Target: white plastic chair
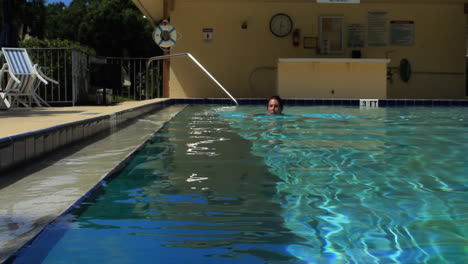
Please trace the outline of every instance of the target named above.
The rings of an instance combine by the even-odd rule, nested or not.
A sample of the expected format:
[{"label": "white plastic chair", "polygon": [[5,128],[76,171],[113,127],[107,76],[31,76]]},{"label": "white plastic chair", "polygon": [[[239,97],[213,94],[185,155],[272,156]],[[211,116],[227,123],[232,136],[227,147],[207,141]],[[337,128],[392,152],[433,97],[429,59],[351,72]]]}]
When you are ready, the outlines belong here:
[{"label": "white plastic chair", "polygon": [[[20,104],[26,107],[31,107],[34,99],[34,102],[41,107],[41,101],[46,104],[44,100],[37,95],[35,91],[40,84],[41,83],[48,84],[48,82],[37,69],[37,64],[33,65],[25,48],[2,48],[2,53],[6,60],[6,62],[0,70],[0,78],[3,78],[3,73],[8,73],[8,80],[3,92],[5,98],[8,97],[11,105],[18,105]],[[6,104],[4,99],[0,99],[0,106],[5,106]]]},{"label": "white plastic chair", "polygon": [[[2,87],[3,85],[4,80],[3,75],[3,69],[2,67],[0,74],[0,110],[7,110],[9,109],[11,105]],[[3,55],[3,53],[0,49],[0,59]]]},{"label": "white plastic chair", "polygon": [[[38,77],[33,87],[32,94],[33,92],[33,98],[36,104],[40,107],[41,107],[43,103],[46,106],[50,107],[50,105],[42,98],[37,94],[37,92],[42,82]],[[36,67],[36,70],[39,75],[40,76],[49,82],[53,83],[58,85],[60,83],[57,81],[52,79],[46,75],[42,72],[41,67]]]}]

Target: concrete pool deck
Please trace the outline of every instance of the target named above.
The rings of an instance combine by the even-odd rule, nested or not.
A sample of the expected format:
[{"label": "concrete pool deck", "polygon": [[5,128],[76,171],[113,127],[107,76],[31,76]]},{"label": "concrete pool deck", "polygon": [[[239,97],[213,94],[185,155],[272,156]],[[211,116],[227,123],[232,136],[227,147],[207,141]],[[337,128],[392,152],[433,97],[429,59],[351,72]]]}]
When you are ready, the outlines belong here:
[{"label": "concrete pool deck", "polygon": [[162,101],[167,100],[159,98],[155,99],[142,101],[127,101],[107,106],[86,106],[64,107],[38,107],[26,108],[22,107],[14,108],[4,111],[0,110],[1,129],[0,130],[0,138],[12,136],[20,134],[39,130],[63,124],[89,119],[95,117],[107,115]]},{"label": "concrete pool deck", "polygon": [[92,106],[41,108],[13,108],[7,111],[0,111],[0,172],[16,167],[20,166],[29,161],[45,155],[55,150],[67,145],[112,129],[121,124],[136,117],[157,109],[161,109],[165,106],[171,104],[169,99],[154,99],[152,100],[125,102],[109,106]]},{"label": "concrete pool deck", "polygon": [[[114,130],[106,133],[98,133],[96,137],[80,139],[78,143],[69,144],[48,153],[32,162],[27,162],[28,166],[17,166],[0,172],[0,263],[4,262],[26,243],[39,234],[44,227],[72,206],[87,193],[98,186],[101,180],[123,166],[132,154],[136,151],[158,130],[169,120],[179,112],[185,106],[167,106],[156,112],[138,116],[129,121],[129,125]],[[112,106],[72,107],[50,108],[23,108],[0,112],[0,118],[2,125],[0,131],[0,139],[17,135],[32,133],[36,131],[75,122],[85,122],[99,116],[107,116],[122,112],[138,111],[141,107],[161,102],[162,99],[137,102],[127,102]]]}]

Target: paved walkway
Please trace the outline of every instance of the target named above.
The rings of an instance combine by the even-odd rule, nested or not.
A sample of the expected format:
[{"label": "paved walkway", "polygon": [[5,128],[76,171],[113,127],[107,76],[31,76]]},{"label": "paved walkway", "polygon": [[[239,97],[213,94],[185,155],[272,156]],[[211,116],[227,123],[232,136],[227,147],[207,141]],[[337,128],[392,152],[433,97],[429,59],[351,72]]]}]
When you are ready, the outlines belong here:
[{"label": "paved walkway", "polygon": [[85,119],[109,114],[164,100],[164,99],[160,98],[156,99],[141,101],[128,101],[108,106],[86,106],[64,107],[47,107],[17,108],[11,108],[8,110],[0,110],[0,138],[6,137],[47,128],[62,124],[68,123]]}]

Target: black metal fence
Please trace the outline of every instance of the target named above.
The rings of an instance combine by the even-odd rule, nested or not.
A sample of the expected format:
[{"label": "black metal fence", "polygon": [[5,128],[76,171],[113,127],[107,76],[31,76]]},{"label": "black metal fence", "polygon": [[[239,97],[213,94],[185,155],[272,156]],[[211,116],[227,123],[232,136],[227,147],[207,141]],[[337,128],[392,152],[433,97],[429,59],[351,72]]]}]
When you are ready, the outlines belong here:
[{"label": "black metal fence", "polygon": [[[104,88],[112,90],[115,98],[119,100],[142,100],[162,97],[162,65],[160,61],[154,62],[147,67],[148,58],[117,58],[97,57],[75,49],[59,48],[28,48],[27,50],[33,64],[38,64],[42,72],[52,79],[56,80],[58,84],[50,83],[46,85],[42,83],[36,92],[48,103],[54,105],[62,105],[91,104],[96,102],[96,98],[97,90]],[[5,62],[4,58],[0,58],[1,66]]]}]

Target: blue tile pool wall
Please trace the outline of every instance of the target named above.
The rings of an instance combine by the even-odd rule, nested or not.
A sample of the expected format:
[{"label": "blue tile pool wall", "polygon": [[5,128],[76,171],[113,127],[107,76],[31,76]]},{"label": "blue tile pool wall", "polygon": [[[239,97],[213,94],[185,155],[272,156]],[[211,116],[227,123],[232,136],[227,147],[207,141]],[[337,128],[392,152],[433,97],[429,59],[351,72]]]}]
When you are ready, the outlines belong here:
[{"label": "blue tile pool wall", "polygon": [[[405,106],[463,106],[468,106],[468,100],[460,99],[451,100],[449,99],[379,99],[379,107],[389,107],[396,106],[400,107]],[[333,105],[340,106],[359,106],[360,102],[359,99],[324,99],[292,98],[283,99],[285,105],[294,106],[318,106],[322,105],[333,106]],[[225,98],[175,98],[170,100],[169,104],[181,104],[198,105],[209,104],[234,105],[234,103],[231,99]],[[266,105],[268,98],[241,98],[236,99],[240,105]]]}]

